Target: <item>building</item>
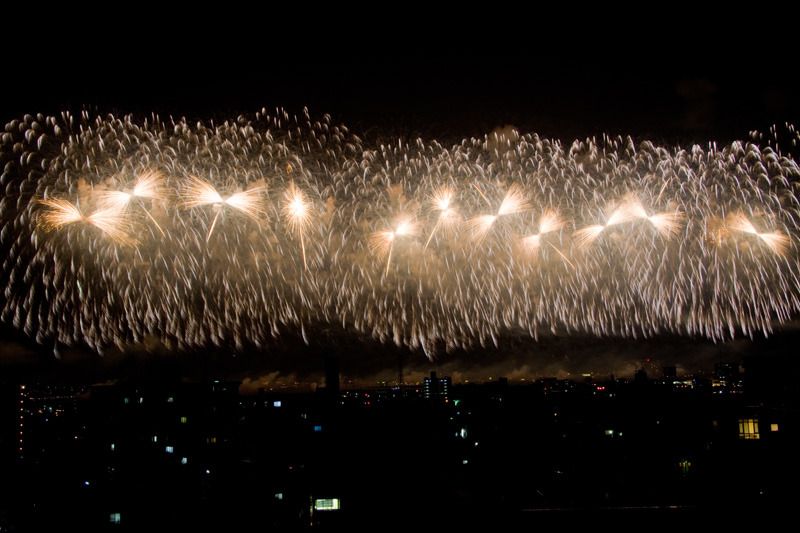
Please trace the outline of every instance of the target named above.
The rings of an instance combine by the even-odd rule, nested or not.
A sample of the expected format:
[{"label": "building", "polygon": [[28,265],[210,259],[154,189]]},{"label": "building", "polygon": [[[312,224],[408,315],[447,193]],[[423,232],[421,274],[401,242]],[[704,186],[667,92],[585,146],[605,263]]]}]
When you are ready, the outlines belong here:
[{"label": "building", "polygon": [[438,378],[435,372],[431,372],[430,377],[424,379],[424,388],[423,395],[425,399],[438,403],[441,402],[448,402],[450,398],[450,393],[452,386],[452,380],[450,377]]}]

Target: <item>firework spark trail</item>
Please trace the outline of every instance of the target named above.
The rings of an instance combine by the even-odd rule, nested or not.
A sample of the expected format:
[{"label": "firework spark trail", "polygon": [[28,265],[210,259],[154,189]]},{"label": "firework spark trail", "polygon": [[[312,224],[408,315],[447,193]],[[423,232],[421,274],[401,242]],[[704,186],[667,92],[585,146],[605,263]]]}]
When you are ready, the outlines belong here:
[{"label": "firework spark trail", "polygon": [[[84,344],[101,351],[111,346],[157,342],[180,350],[222,345],[235,350],[266,346],[283,336],[300,336],[309,343],[314,331],[339,329],[347,334],[435,353],[496,344],[505,334],[540,338],[546,334],[640,337],[669,333],[699,335],[716,340],[771,332],[775,325],[796,318],[800,307],[798,166],[792,157],[753,142],[739,141],[725,147],[665,147],[620,137],[582,140],[569,145],[530,134],[507,139],[468,139],[451,147],[422,141],[369,146],[328,118],[262,112],[212,126],[156,118],[142,123],[129,118],[74,116],[31,116],[9,123],[0,135],[1,164],[0,233],[3,319],[42,344]],[[492,237],[475,242],[474,235],[491,230]],[[144,213],[158,228],[136,222]],[[498,209],[489,199],[504,196]],[[406,216],[387,224],[397,212]]]}]

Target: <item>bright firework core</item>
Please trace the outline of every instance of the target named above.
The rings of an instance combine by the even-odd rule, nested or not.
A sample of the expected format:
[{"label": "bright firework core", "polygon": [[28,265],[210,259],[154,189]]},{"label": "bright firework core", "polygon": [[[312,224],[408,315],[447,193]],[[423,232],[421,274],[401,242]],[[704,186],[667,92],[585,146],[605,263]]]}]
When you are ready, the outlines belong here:
[{"label": "bright firework core", "polygon": [[352,335],[425,351],[430,358],[439,352],[496,344],[503,335],[585,334],[630,337],[670,333],[697,335],[717,340],[764,332],[794,317],[800,309],[797,251],[800,171],[794,159],[765,144],[741,141],[725,147],[664,147],[620,137],[576,141],[570,145],[532,135],[468,139],[451,147],[421,141],[368,147],[346,129],[328,120],[263,111],[213,126],[176,121],[31,115],[7,125],[2,137],[3,197],[0,206],[0,244],[4,252],[2,318],[41,343],[83,344],[99,349],[156,339],[173,348],[265,346],[284,335],[301,335],[309,343],[313,332],[339,327]]}]

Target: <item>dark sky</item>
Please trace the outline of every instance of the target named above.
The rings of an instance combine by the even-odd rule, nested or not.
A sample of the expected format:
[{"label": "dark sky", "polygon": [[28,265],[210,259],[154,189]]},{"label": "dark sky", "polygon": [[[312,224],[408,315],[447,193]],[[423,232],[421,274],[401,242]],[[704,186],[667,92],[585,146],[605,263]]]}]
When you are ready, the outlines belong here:
[{"label": "dark sky", "polygon": [[[409,6],[374,6],[375,12],[329,8],[324,12],[237,12],[230,10],[170,15],[155,9],[130,4],[128,13],[42,13],[29,9],[4,21],[1,118],[4,122],[28,113],[54,113],[85,108],[99,112],[175,115],[201,119],[227,119],[265,107],[328,113],[368,140],[417,135],[446,142],[488,133],[497,126],[511,124],[523,131],[564,140],[602,134],[628,134],[666,144],[723,143],[782,122],[800,123],[800,93],[797,82],[798,58],[793,15],[750,6],[746,12],[709,8],[646,5],[648,10],[578,12],[570,6],[524,13],[486,4],[471,14],[465,4],[443,13]],[[410,376],[439,368],[447,373],[475,376],[501,373],[628,372],[650,353],[669,364],[703,367],[729,354],[762,350],[760,346],[743,340],[722,348],[712,343],[678,338],[639,343],[570,339],[523,347],[511,340],[507,346],[468,358],[446,357],[433,366],[417,353],[407,358]],[[214,362],[165,361],[164,356],[110,355],[103,359],[66,350],[61,361],[23,349],[8,332],[3,346],[5,371],[46,375],[91,375],[94,380],[169,368],[178,373],[217,372]],[[238,378],[298,374],[320,368],[321,353],[307,357],[308,366],[286,358],[296,347],[277,347],[269,360],[244,358],[227,366]],[[344,362],[342,372],[367,376],[395,374],[395,354],[364,357],[375,364]],[[363,347],[366,354],[382,353],[382,347]],[[783,351],[785,344],[776,340],[775,349]]]},{"label": "dark sky", "polygon": [[2,119],[8,120],[24,113],[53,113],[67,109],[170,114],[201,118],[225,118],[265,108],[301,109],[307,105],[314,114],[328,113],[358,133],[425,135],[441,139],[483,134],[504,123],[564,141],[603,133],[626,134],[670,142],[721,141],[747,136],[748,131],[800,118],[796,76],[798,61],[792,14],[748,7],[746,13],[672,4],[649,11],[542,7],[524,15],[504,6],[468,12],[464,6],[441,12],[405,5],[388,12],[298,9],[294,12],[250,12],[229,10],[168,14],[158,10],[132,9],[127,13],[48,13],[46,17],[33,9],[5,20]]}]

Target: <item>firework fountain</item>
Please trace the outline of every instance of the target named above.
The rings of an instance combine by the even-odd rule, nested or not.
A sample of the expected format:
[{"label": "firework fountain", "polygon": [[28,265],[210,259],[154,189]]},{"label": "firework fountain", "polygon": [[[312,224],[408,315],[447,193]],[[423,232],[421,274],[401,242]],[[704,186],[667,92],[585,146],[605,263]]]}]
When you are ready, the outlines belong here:
[{"label": "firework fountain", "polygon": [[3,195],[0,204],[2,319],[43,344],[86,345],[100,351],[156,339],[173,349],[265,347],[283,336],[300,335],[310,343],[314,332],[330,329],[424,351],[426,355],[493,344],[506,334],[530,336],[582,334],[629,337],[676,333],[719,340],[771,332],[776,325],[794,318],[800,308],[798,237],[800,169],[794,159],[754,137],[722,147],[671,147],[606,136],[566,144],[534,135],[488,136],[448,146],[424,141],[368,145],[329,118],[263,111],[219,124],[63,114],[57,117],[27,116],[6,125],[1,141]]}]

